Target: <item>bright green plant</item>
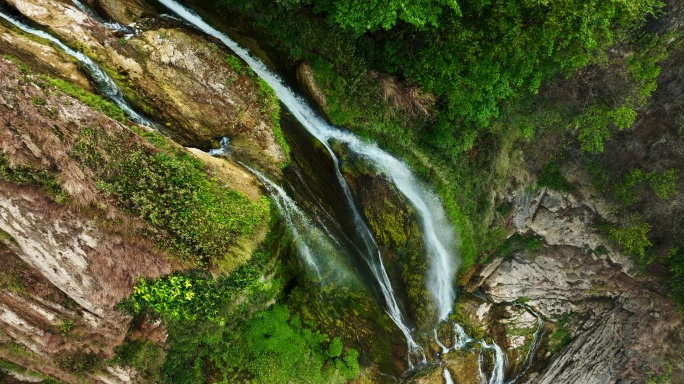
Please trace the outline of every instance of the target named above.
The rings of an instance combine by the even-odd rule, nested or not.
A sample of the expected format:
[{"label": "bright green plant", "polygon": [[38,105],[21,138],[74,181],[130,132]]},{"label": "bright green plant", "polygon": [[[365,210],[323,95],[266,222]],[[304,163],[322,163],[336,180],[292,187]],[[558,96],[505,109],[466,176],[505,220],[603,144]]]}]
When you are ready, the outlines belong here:
[{"label": "bright green plant", "polygon": [[651,230],[651,226],[645,222],[639,222],[632,224],[617,228],[610,228],[608,232],[611,237],[628,253],[636,256],[641,260],[645,259],[645,248],[652,246],[652,244],[647,237],[647,233]]},{"label": "bright green plant", "polygon": [[229,65],[232,70],[241,75],[245,75],[245,69],[244,69],[242,61],[237,57],[231,54],[227,54],[223,57],[223,61]]},{"label": "bright green plant", "polygon": [[71,330],[73,326],[73,323],[67,319],[62,319],[59,325],[60,331],[61,336],[66,336]]},{"label": "bright green plant", "polygon": [[615,109],[611,110],[598,107],[593,107],[583,115],[575,120],[575,125],[580,127],[580,132],[578,138],[581,150],[587,152],[602,152],[604,148],[604,141],[610,138],[609,126],[612,125],[620,129],[628,128],[634,121],[636,117],[636,112],[627,105],[623,105]]},{"label": "bright green plant", "polygon": [[654,193],[660,198],[664,200],[668,200],[674,197],[677,193],[675,182],[677,178],[677,173],[675,169],[670,169],[659,174],[654,171],[654,172],[649,173],[648,181]]}]

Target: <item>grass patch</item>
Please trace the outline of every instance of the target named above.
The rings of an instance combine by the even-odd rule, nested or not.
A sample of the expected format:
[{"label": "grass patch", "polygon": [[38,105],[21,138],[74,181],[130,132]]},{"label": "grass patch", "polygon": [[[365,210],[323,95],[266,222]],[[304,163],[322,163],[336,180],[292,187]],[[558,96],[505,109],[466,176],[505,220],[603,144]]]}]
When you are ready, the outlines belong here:
[{"label": "grass patch", "polygon": [[46,170],[42,170],[27,166],[12,166],[9,161],[6,155],[0,151],[0,180],[21,185],[31,185],[39,188],[43,191],[55,201],[61,204],[65,202],[68,196],[67,192],[61,188],[59,181],[53,174]]},{"label": "grass patch", "polygon": [[95,110],[100,112],[111,118],[120,122],[125,122],[126,118],[122,110],[112,103],[99,96],[86,91],[61,79],[53,78],[46,75],[37,76],[50,85],[53,86],[64,93],[82,102]]},{"label": "grass patch", "polygon": [[264,106],[263,106],[261,111],[269,114],[273,128],[273,132],[275,140],[281,147],[286,157],[286,161],[279,164],[280,168],[285,168],[291,160],[290,155],[290,148],[286,141],[280,126],[280,114],[281,110],[279,101],[274,90],[270,87],[266,81],[261,78],[257,78],[258,92],[261,100]]}]

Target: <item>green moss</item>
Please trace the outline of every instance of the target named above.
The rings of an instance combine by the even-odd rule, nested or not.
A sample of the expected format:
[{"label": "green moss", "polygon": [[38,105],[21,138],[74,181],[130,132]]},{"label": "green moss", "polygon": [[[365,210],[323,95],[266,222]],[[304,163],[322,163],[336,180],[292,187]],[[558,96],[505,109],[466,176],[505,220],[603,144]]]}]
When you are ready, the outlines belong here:
[{"label": "green moss", "polygon": [[281,110],[279,101],[274,90],[270,87],[266,81],[261,78],[256,79],[260,99],[263,104],[261,111],[270,115],[274,137],[277,143],[282,149],[286,159],[285,161],[279,164],[279,168],[285,168],[291,160],[290,155],[290,148],[285,138],[280,126],[280,116]]}]

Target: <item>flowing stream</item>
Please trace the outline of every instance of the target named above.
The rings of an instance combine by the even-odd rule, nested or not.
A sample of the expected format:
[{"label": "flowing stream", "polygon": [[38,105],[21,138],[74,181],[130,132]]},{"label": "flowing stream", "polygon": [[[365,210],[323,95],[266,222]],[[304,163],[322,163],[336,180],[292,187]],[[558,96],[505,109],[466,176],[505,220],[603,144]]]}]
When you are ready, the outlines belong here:
[{"label": "flowing stream", "polygon": [[72,57],[78,61],[86,71],[99,90],[111,101],[118,107],[133,121],[138,124],[152,128],[157,128],[154,124],[136,112],[128,103],[124,98],[122,93],[111,78],[102,69],[83,53],[74,50],[70,48],[53,36],[41,30],[35,29],[8,15],[0,11],[0,16],[7,21],[24,32],[49,41],[56,45],[68,55]]}]

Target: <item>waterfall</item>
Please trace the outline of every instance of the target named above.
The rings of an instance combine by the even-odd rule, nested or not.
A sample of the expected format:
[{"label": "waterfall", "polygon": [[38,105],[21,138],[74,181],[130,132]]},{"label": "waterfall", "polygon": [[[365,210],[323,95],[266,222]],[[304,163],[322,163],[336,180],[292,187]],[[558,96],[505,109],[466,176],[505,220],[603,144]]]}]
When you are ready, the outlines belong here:
[{"label": "waterfall", "polygon": [[111,78],[98,66],[89,58],[82,53],[71,49],[53,36],[43,31],[32,28],[24,24],[12,17],[0,12],[0,16],[18,28],[27,33],[47,40],[53,43],[59,47],[68,55],[74,58],[83,65],[93,81],[95,82],[99,90],[102,92],[134,121],[139,124],[148,126],[152,126],[152,124],[133,110],[123,98],[121,92]]},{"label": "waterfall", "polygon": [[454,337],[454,349],[459,350],[463,348],[470,342],[475,341],[468,336],[462,326],[454,321],[453,325],[455,334]]},{"label": "waterfall", "polygon": [[125,101],[121,92],[112,79],[97,65],[89,58],[81,52],[73,50],[51,35],[43,31],[36,29],[30,27],[10,16],[0,12],[1,17],[26,33],[45,39],[53,43],[63,50],[68,55],[76,59],[85,69],[99,90],[103,93],[133,121],[138,124],[149,127],[156,127],[151,122],[134,111],[130,105]]},{"label": "waterfall", "polygon": [[[425,363],[426,359],[423,350],[413,339],[394,296],[394,292],[384,267],[376,242],[354,203],[350,189],[339,169],[339,161],[329,145],[329,139],[336,139],[346,144],[354,151],[378,164],[384,165],[397,186],[414,205],[421,215],[428,249],[432,251],[434,279],[433,294],[439,305],[440,318],[449,312],[455,296],[452,286],[452,281],[455,268],[447,251],[449,246],[437,241],[437,233],[443,233],[450,227],[442,210],[436,217],[444,217],[444,222],[437,225],[429,211],[438,200],[434,197],[420,201],[415,201],[421,194],[419,184],[405,165],[373,145],[363,143],[351,134],[329,125],[312,110],[304,100],[299,97],[262,63],[225,35],[207,24],[199,16],[172,0],[159,0],[162,4],[182,18],[204,32],[218,39],[249,64],[254,71],[272,87],[280,100],[300,123],[317,139],[324,145],[333,160],[338,181],[343,191],[361,242],[362,253],[380,288],[385,304],[385,310],[405,336],[408,346],[408,360],[410,368],[414,368],[414,362]],[[407,185],[414,181],[416,185]],[[451,250],[455,248],[452,243]]]},{"label": "waterfall", "polygon": [[536,317],[537,321],[537,327],[533,335],[533,339],[525,358],[522,364],[522,368],[518,374],[511,380],[505,384],[513,384],[528,371],[532,363],[535,354],[541,342],[541,337],[543,332],[544,322],[540,315],[530,307],[523,304],[514,303],[513,305],[522,307],[528,311]]},{"label": "waterfall", "polygon": [[[322,278],[320,269],[307,242],[312,242],[320,248],[330,248],[329,239],[316,228],[306,216],[297,206],[295,202],[291,199],[281,187],[274,183],[260,172],[242,163],[239,163],[256,176],[268,190],[279,211],[283,216],[288,226],[291,230],[296,245],[300,255],[304,260],[305,264],[309,266],[311,270],[315,271],[319,282]],[[308,238],[303,237],[305,234]]]},{"label": "waterfall", "polygon": [[[492,339],[492,345],[483,340],[479,343],[483,348],[478,358],[478,369],[482,382],[486,384],[505,384],[504,370],[506,365],[506,356],[498,345]],[[493,350],[493,367],[491,375],[488,382],[482,370],[483,360],[483,355],[486,350]]]},{"label": "waterfall", "polygon": [[438,337],[437,331],[435,328],[434,333],[435,341],[442,350],[442,354],[447,354],[445,353],[449,352],[449,348],[448,348],[442,344]]}]

